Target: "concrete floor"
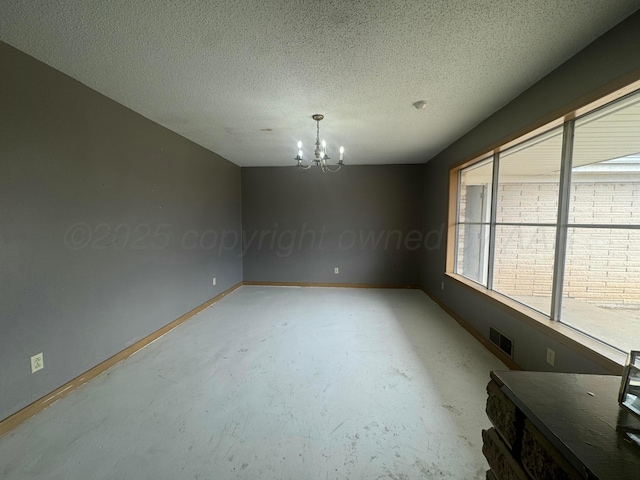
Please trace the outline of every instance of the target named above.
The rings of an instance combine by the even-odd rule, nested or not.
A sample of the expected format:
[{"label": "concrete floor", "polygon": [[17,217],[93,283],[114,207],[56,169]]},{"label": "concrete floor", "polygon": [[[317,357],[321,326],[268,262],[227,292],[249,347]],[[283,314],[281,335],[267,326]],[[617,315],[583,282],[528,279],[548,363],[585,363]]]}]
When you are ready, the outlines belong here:
[{"label": "concrete floor", "polygon": [[484,409],[490,369],[507,369],[420,290],[251,287],[244,286],[157,341],[0,438],[0,479],[23,479],[297,479],[483,479],[487,466],[481,451],[481,429],[489,426]]}]

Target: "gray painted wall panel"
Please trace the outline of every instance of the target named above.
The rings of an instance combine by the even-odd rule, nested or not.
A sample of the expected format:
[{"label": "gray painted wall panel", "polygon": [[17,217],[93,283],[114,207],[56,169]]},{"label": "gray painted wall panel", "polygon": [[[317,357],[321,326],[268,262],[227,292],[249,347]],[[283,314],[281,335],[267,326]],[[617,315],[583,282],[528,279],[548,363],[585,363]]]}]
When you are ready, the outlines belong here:
[{"label": "gray painted wall panel", "polygon": [[[525,368],[543,370],[546,345],[556,349],[557,370],[601,372],[601,368],[450,281],[441,292],[445,255],[442,233],[446,224],[448,172],[450,166],[566,104],[640,67],[640,13],[636,13],[424,165],[348,166],[336,175],[302,174],[293,168],[240,168],[0,42],[0,312],[0,418],[4,418],[239,281],[246,280],[266,281],[413,284],[420,283],[486,336],[491,323],[515,340],[515,360]],[[43,351],[46,369],[33,375],[29,371],[29,356]],[[245,256],[238,238],[243,222],[248,236]],[[423,230],[420,239],[409,232]],[[216,288],[210,284],[214,274],[218,281]],[[370,234],[369,246],[361,245]]]},{"label": "gray painted wall panel", "polygon": [[[384,166],[347,166],[335,174],[324,174],[315,168],[308,172],[299,172],[296,167],[242,168],[243,202],[243,228],[245,232],[245,254],[243,260],[244,281],[388,284],[397,285],[419,285],[422,215],[422,183],[423,165],[388,165]],[[334,275],[334,267],[339,267],[340,275]]]},{"label": "gray painted wall panel", "polygon": [[[7,45],[0,43],[0,246],[0,419],[4,418],[242,280],[240,244],[213,245],[211,232],[241,231],[241,181],[240,168]],[[31,375],[29,356],[43,351],[45,369]],[[218,286],[211,285],[215,274]]]},{"label": "gray painted wall panel", "polygon": [[[427,163],[424,176],[425,194],[424,223],[425,231],[440,228],[447,223],[448,177],[450,168],[494,143],[535,122],[553,112],[640,68],[640,56],[637,52],[640,45],[640,11],[608,32],[454,143]],[[437,297],[487,337],[490,324],[504,327],[504,333],[514,338],[517,363],[527,370],[545,370],[551,368],[544,362],[547,346],[556,349],[556,370],[564,371],[601,373],[603,369],[572,350],[562,346],[482,299],[478,299],[476,294],[444,277],[446,253],[444,242],[441,249],[423,250],[421,274],[423,287]],[[441,281],[445,281],[446,288],[444,292],[440,289]]]}]

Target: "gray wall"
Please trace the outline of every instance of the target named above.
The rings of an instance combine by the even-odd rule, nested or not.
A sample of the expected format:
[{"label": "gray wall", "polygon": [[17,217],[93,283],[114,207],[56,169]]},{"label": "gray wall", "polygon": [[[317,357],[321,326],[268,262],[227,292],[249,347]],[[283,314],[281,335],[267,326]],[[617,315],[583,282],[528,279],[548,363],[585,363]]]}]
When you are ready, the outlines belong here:
[{"label": "gray wall", "polygon": [[[242,169],[242,205],[245,236],[243,267],[244,281],[357,283],[396,285],[419,285],[420,252],[423,248],[422,229],[423,165],[386,165],[382,166],[347,166],[336,174],[324,174],[314,167],[310,172],[299,172],[296,167],[259,167]],[[333,267],[339,267],[340,273],[335,276]]]},{"label": "gray wall", "polygon": [[[640,68],[640,12],[633,15],[598,39],[556,70],[551,73],[428,162],[426,166],[424,179],[425,193],[424,223],[426,232],[447,223],[448,177],[450,167],[466,159],[493,144],[606,85]],[[443,242],[442,248],[423,251],[422,264],[422,286],[464,318],[482,334],[488,337],[489,324],[493,324],[515,340],[515,361],[525,369],[536,370],[546,370],[550,367],[545,363],[547,345],[556,350],[556,371],[603,372],[602,368],[566,347],[553,342],[544,335],[478,297],[463,286],[445,279],[445,246]],[[440,290],[441,281],[445,281],[445,291]]]},{"label": "gray wall", "polygon": [[[241,231],[240,168],[5,44],[0,42],[0,419],[4,418],[242,280],[240,247],[229,234],[222,250],[212,242],[226,231]],[[45,370],[30,374],[30,355],[44,352]],[[212,286],[212,276],[217,276],[217,287]]]},{"label": "gray wall", "polygon": [[[167,130],[5,44],[0,42],[0,419],[6,417],[243,279],[250,281],[321,282],[422,285],[485,335],[491,322],[515,340],[516,362],[527,369],[544,370],[546,346],[556,349],[557,370],[601,372],[602,368],[498,309],[454,282],[446,281],[446,290],[440,290],[445,264],[443,229],[446,224],[448,171],[452,165],[580,97],[640,67],[640,15],[636,13],[424,165],[350,166],[336,175],[298,172],[295,168],[246,168],[241,170],[220,157]],[[29,356],[44,351],[45,370],[30,374]],[[237,240],[243,219],[247,245]]]}]

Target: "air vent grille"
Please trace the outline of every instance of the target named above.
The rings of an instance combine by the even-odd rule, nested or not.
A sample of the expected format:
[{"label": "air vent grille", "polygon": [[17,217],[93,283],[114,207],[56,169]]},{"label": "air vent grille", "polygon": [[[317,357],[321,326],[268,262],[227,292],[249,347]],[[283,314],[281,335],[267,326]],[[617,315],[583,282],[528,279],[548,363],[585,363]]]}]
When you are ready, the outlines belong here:
[{"label": "air vent grille", "polygon": [[508,357],[513,358],[513,340],[507,337],[493,327],[490,327],[490,341],[498,347],[501,351],[505,353]]}]

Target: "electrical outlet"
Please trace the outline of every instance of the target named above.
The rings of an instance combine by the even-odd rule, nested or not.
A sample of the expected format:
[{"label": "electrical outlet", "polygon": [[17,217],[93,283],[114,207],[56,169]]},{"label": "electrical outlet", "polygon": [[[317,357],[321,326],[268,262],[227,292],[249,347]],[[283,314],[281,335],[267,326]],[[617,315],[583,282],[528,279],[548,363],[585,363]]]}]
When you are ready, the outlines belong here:
[{"label": "electrical outlet", "polygon": [[445,283],[443,282],[441,282],[441,290],[444,291],[445,289]]},{"label": "electrical outlet", "polygon": [[334,273],[337,274],[339,274],[339,268],[337,267],[334,268]]},{"label": "electrical outlet", "polygon": [[34,373],[44,368],[43,355],[42,351],[36,355],[32,356],[31,357],[31,372]]},{"label": "electrical outlet", "polygon": [[216,277],[213,277],[212,283],[214,287],[215,285],[216,287],[216,281],[217,283]]},{"label": "electrical outlet", "polygon": [[555,365],[555,351],[549,348],[547,348],[546,362],[550,365],[553,366]]}]

